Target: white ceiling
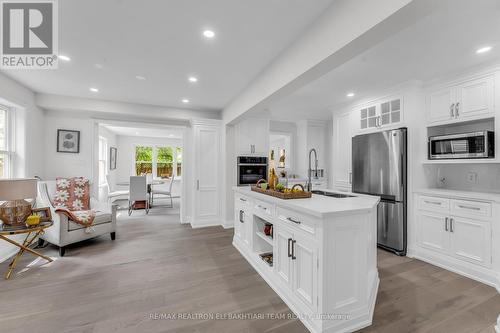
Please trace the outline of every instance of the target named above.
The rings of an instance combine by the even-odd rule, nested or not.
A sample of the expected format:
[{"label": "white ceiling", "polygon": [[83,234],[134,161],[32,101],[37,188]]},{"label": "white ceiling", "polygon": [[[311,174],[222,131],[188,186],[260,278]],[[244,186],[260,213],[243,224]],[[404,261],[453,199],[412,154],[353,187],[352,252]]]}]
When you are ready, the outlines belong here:
[{"label": "white ceiling", "polygon": [[133,136],[142,137],[157,138],[182,139],[183,135],[183,130],[179,128],[167,128],[137,127],[133,127],[110,125],[102,125],[102,126],[116,135],[125,136]]},{"label": "white ceiling", "polygon": [[[59,52],[72,58],[69,63],[60,61],[59,70],[33,70],[3,71],[8,75],[37,92],[177,107],[220,110],[241,91],[287,46],[322,13],[333,0],[151,0],[147,1],[129,0],[59,0]],[[213,40],[208,40],[201,36],[204,29],[212,29],[217,34]],[[200,79],[196,84],[189,83],[187,79],[192,74]],[[99,93],[89,92],[90,87],[98,87]],[[186,105],[180,101],[187,97],[191,102]],[[137,75],[145,77],[144,81],[135,79]]]},{"label": "white ceiling", "polygon": [[[331,109],[335,106],[374,96],[384,90],[404,82],[416,80],[427,81],[454,72],[487,63],[500,61],[500,0],[455,0],[450,7],[445,7],[360,55],[269,107],[272,117],[279,119],[331,119]],[[488,53],[479,55],[474,52],[483,45],[490,45],[494,48]],[[354,98],[347,98],[346,94],[353,91],[357,94]]]}]

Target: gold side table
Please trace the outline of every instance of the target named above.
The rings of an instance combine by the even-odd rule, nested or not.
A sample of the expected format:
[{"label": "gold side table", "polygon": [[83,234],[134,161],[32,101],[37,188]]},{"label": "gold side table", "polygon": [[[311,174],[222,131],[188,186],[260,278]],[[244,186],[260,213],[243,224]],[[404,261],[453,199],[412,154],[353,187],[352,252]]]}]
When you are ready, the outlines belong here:
[{"label": "gold side table", "polygon": [[[30,248],[31,245],[34,241],[39,235],[43,234],[45,229],[51,227],[53,224],[52,220],[47,222],[42,222],[36,226],[27,226],[23,225],[14,227],[5,225],[4,224],[0,225],[0,239],[1,239],[20,248],[9,265],[8,270],[5,275],[5,279],[9,279],[12,273],[16,266],[18,259],[25,253],[23,252],[28,252],[34,255],[42,258],[52,263],[52,259]],[[6,237],[6,236],[11,235],[15,235],[18,234],[27,234],[25,239],[22,244],[15,241]]]}]

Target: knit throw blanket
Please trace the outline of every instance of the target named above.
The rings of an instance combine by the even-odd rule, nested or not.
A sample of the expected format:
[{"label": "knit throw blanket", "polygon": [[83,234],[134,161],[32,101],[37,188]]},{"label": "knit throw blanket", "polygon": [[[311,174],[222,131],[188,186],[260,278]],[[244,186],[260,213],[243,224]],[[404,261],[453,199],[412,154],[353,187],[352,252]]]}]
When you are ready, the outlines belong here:
[{"label": "knit throw blanket", "polygon": [[95,211],[90,209],[90,188],[88,179],[81,177],[75,177],[71,178],[56,178],[56,193],[52,199],[52,203],[57,213],[61,213],[65,215],[74,222],[87,227],[92,226],[95,216]]}]

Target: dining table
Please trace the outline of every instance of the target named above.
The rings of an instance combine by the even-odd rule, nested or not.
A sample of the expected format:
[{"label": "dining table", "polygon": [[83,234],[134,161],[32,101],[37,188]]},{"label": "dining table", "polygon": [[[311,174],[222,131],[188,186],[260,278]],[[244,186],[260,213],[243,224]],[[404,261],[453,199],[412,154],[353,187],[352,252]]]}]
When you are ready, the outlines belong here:
[{"label": "dining table", "polygon": [[[153,180],[151,183],[147,184],[147,190],[149,198],[148,199],[150,206],[152,206],[153,193],[152,192],[152,186],[156,185],[160,185],[165,184],[165,182],[162,178],[162,180]],[[124,181],[120,182],[117,182],[116,185],[119,186],[130,186],[130,181]],[[170,179],[169,177],[167,180]]]}]

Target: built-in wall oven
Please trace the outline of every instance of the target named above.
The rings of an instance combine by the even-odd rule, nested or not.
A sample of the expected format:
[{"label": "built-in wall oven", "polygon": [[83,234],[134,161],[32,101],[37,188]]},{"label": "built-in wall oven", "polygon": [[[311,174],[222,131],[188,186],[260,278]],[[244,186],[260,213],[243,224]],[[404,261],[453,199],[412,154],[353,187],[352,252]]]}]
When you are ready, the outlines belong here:
[{"label": "built-in wall oven", "polygon": [[494,158],[494,132],[490,131],[477,131],[479,132],[474,132],[437,136],[429,137],[429,159],[459,159],[482,158]]},{"label": "built-in wall oven", "polygon": [[268,164],[267,157],[241,156],[237,157],[237,185],[239,186],[252,185],[257,183],[261,179],[267,180]]}]

